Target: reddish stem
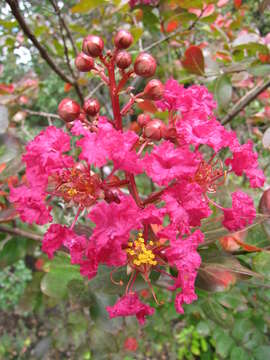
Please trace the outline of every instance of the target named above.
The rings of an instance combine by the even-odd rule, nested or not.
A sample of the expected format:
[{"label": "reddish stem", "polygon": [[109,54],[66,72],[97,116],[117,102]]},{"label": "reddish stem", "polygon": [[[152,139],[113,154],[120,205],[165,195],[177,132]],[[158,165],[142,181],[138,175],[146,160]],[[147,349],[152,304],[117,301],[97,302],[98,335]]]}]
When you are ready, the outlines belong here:
[{"label": "reddish stem", "polygon": [[135,201],[138,207],[143,208],[143,204],[139,196],[137,188],[135,181],[134,175],[129,173],[126,173],[127,180],[129,180],[129,190]]},{"label": "reddish stem", "polygon": [[108,65],[109,85],[111,100],[115,123],[115,126],[117,130],[122,130],[122,116],[121,118],[119,99],[117,91],[117,87],[115,77],[114,64],[114,60],[113,57]]},{"label": "reddish stem", "polygon": [[122,78],[118,84],[117,89],[118,94],[123,88],[128,80],[134,72],[132,71],[134,70],[131,70],[127,72],[128,73],[123,72]]}]

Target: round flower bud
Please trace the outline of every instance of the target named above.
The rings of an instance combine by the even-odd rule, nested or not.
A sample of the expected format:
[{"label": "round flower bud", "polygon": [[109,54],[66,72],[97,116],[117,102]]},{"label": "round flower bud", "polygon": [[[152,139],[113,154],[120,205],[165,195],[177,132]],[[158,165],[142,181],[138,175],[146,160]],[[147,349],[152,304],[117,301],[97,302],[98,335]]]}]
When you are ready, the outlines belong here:
[{"label": "round flower bud", "polygon": [[82,72],[86,72],[91,71],[94,67],[94,59],[91,57],[87,55],[82,52],[79,54],[78,54],[75,60],[75,64],[78,70]]},{"label": "round flower bud", "polygon": [[177,133],[175,127],[166,127],[166,125],[162,131],[162,138],[166,139],[167,140],[172,140],[176,138],[177,137]]},{"label": "round flower bud", "polygon": [[80,114],[80,105],[76,102],[73,100],[69,98],[64,98],[60,103],[58,107],[58,113],[60,117],[61,118],[65,121],[67,122],[71,122],[78,118]]},{"label": "round flower bud", "polygon": [[144,130],[144,136],[150,139],[159,141],[162,137],[162,134],[163,130],[165,127],[164,123],[161,120],[157,119],[153,119],[145,125]]},{"label": "round flower bud", "polygon": [[141,114],[137,117],[137,121],[140,126],[143,127],[149,122],[151,121],[151,119],[150,115],[146,114]]},{"label": "round flower bud", "polygon": [[160,80],[156,79],[153,79],[149,81],[144,90],[144,98],[148,98],[147,99],[156,101],[161,99],[164,93],[164,87]]},{"label": "round flower bud", "polygon": [[99,57],[102,53],[104,47],[104,43],[101,37],[94,35],[88,35],[83,41],[82,50],[86,55],[94,57]]},{"label": "round flower bud", "polygon": [[100,105],[97,99],[91,98],[87,100],[86,100],[84,104],[83,108],[87,115],[94,116],[98,114],[100,109]]},{"label": "round flower bud", "polygon": [[116,48],[119,49],[127,49],[133,42],[133,38],[132,34],[128,31],[124,30],[119,30],[121,31],[118,31],[114,39],[114,43]]},{"label": "round flower bud", "polygon": [[153,56],[147,53],[143,53],[139,54],[135,61],[134,66],[134,70],[137,75],[144,77],[150,77],[154,75],[156,70],[156,61],[153,57]]},{"label": "round flower bud", "polygon": [[120,69],[125,69],[129,67],[132,61],[132,58],[130,54],[126,51],[120,51],[116,56],[115,61],[117,65]]}]

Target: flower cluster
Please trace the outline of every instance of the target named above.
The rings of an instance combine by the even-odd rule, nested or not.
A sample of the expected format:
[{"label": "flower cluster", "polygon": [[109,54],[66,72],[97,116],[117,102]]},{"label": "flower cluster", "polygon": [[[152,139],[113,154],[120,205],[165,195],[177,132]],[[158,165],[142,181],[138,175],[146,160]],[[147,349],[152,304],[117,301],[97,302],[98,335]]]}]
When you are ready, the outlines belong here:
[{"label": "flower cluster", "polygon": [[[234,231],[244,228],[254,220],[255,210],[252,199],[240,190],[232,193],[232,207],[225,208],[214,200],[214,195],[224,183],[229,174],[244,175],[249,179],[251,187],[263,186],[265,176],[258,167],[257,154],[253,151],[251,141],[243,145],[239,143],[235,133],[224,128],[214,116],[215,103],[212,96],[205,87],[195,85],[185,88],[172,78],[164,85],[157,79],[148,80],[143,92],[134,95],[129,87],[125,89],[130,99],[121,108],[119,98],[129,79],[135,76],[152,77],[156,69],[156,60],[148,53],[139,53],[131,69],[131,56],[126,50],[133,42],[132,34],[125,30],[119,30],[114,39],[115,48],[104,53],[104,41],[98,36],[90,35],[83,41],[83,52],[77,56],[75,63],[79,71],[91,71],[99,75],[110,90],[114,120],[99,115],[100,107],[98,99],[87,99],[82,107],[71,99],[63,99],[59,106],[59,113],[70,133],[50,125],[27,145],[23,160],[26,166],[26,184],[10,190],[10,199],[15,205],[23,221],[42,225],[53,222],[52,210],[59,202],[76,209],[76,215],[70,226],[52,223],[43,237],[42,249],[51,259],[56,251],[64,247],[69,252],[72,264],[79,265],[81,274],[89,279],[95,277],[101,264],[112,268],[111,278],[114,283],[113,272],[120,267],[126,267],[130,277],[123,296],[114,305],[106,308],[110,317],[135,315],[142,325],[145,321],[145,317],[153,314],[154,309],[141,301],[135,290],[138,275],[144,279],[158,303],[150,278],[151,272],[157,272],[170,279],[169,291],[177,291],[175,302],[176,311],[183,313],[183,304],[188,304],[196,299],[195,280],[201,261],[197,247],[204,242],[204,236],[200,229],[202,219],[210,217],[214,206],[222,213],[224,227]],[[168,121],[162,121],[147,114],[138,115],[137,122],[141,130],[139,134],[125,128],[124,119],[135,103],[145,101],[155,101],[158,108],[168,114]],[[154,183],[155,191],[143,199],[138,192],[135,177],[142,173]],[[90,238],[75,233],[75,223],[87,217],[95,225]],[[71,150],[71,138],[75,138],[74,146]],[[169,272],[169,268],[175,268],[174,276]],[[111,171],[104,174],[103,166]]]}]

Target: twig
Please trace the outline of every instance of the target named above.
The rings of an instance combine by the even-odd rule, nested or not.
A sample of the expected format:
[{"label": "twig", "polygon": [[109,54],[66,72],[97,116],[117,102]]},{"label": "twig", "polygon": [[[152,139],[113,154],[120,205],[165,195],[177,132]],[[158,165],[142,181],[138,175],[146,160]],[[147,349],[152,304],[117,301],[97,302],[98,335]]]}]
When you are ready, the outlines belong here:
[{"label": "twig", "polygon": [[2,225],[0,225],[0,233],[6,233],[12,235],[17,235],[31,239],[36,241],[40,241],[42,240],[42,236],[34,233],[30,232],[17,228],[12,228],[8,226]]},{"label": "twig", "polygon": [[28,109],[23,109],[23,111],[24,111],[30,114],[30,115],[34,115],[39,116],[50,118],[55,118],[60,119],[59,115],[50,113],[42,112],[33,111]]},{"label": "twig", "polygon": [[55,62],[50,56],[46,50],[39,42],[25,21],[20,11],[19,6],[18,0],[6,0],[6,1],[10,7],[12,12],[14,16],[18,22],[24,33],[32,42],[39,52],[41,56],[47,63],[56,74],[64,81],[73,85],[81,101],[82,102],[83,102],[83,98],[79,88],[77,82],[68,76],[64,73],[62,71],[56,64]]},{"label": "twig", "polygon": [[233,106],[231,110],[229,110],[227,114],[221,119],[221,123],[224,125],[228,123],[240,112],[250,103],[257,98],[259,94],[260,94],[267,89],[270,85],[270,79],[267,80],[267,81],[257,85],[246,94]]},{"label": "twig", "polygon": [[92,97],[104,84],[105,83],[101,82],[86,96],[86,100]]},{"label": "twig", "polygon": [[73,50],[75,56],[77,56],[78,52],[73,38],[68,26],[67,25],[63,16],[62,15],[61,11],[56,1],[54,0],[50,0],[59,18],[59,20],[61,23],[67,34],[69,40],[72,46]]}]

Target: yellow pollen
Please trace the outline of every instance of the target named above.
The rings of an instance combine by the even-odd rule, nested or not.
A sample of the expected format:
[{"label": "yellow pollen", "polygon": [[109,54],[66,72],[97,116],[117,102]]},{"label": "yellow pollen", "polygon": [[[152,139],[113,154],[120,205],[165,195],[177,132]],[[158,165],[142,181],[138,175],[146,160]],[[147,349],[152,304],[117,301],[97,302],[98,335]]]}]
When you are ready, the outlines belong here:
[{"label": "yellow pollen", "polygon": [[77,190],[73,188],[72,188],[67,191],[68,195],[72,197],[73,196],[77,194]]},{"label": "yellow pollen", "polygon": [[[137,239],[133,242],[128,242],[128,247],[126,251],[129,256],[132,263],[137,266],[144,265],[153,265],[153,266],[157,265],[157,261],[155,259],[155,255],[152,251],[151,249],[147,248],[147,244],[145,244],[145,241],[143,237],[142,233],[139,233]],[[154,246],[154,242],[150,240],[149,244],[150,246]]]}]

